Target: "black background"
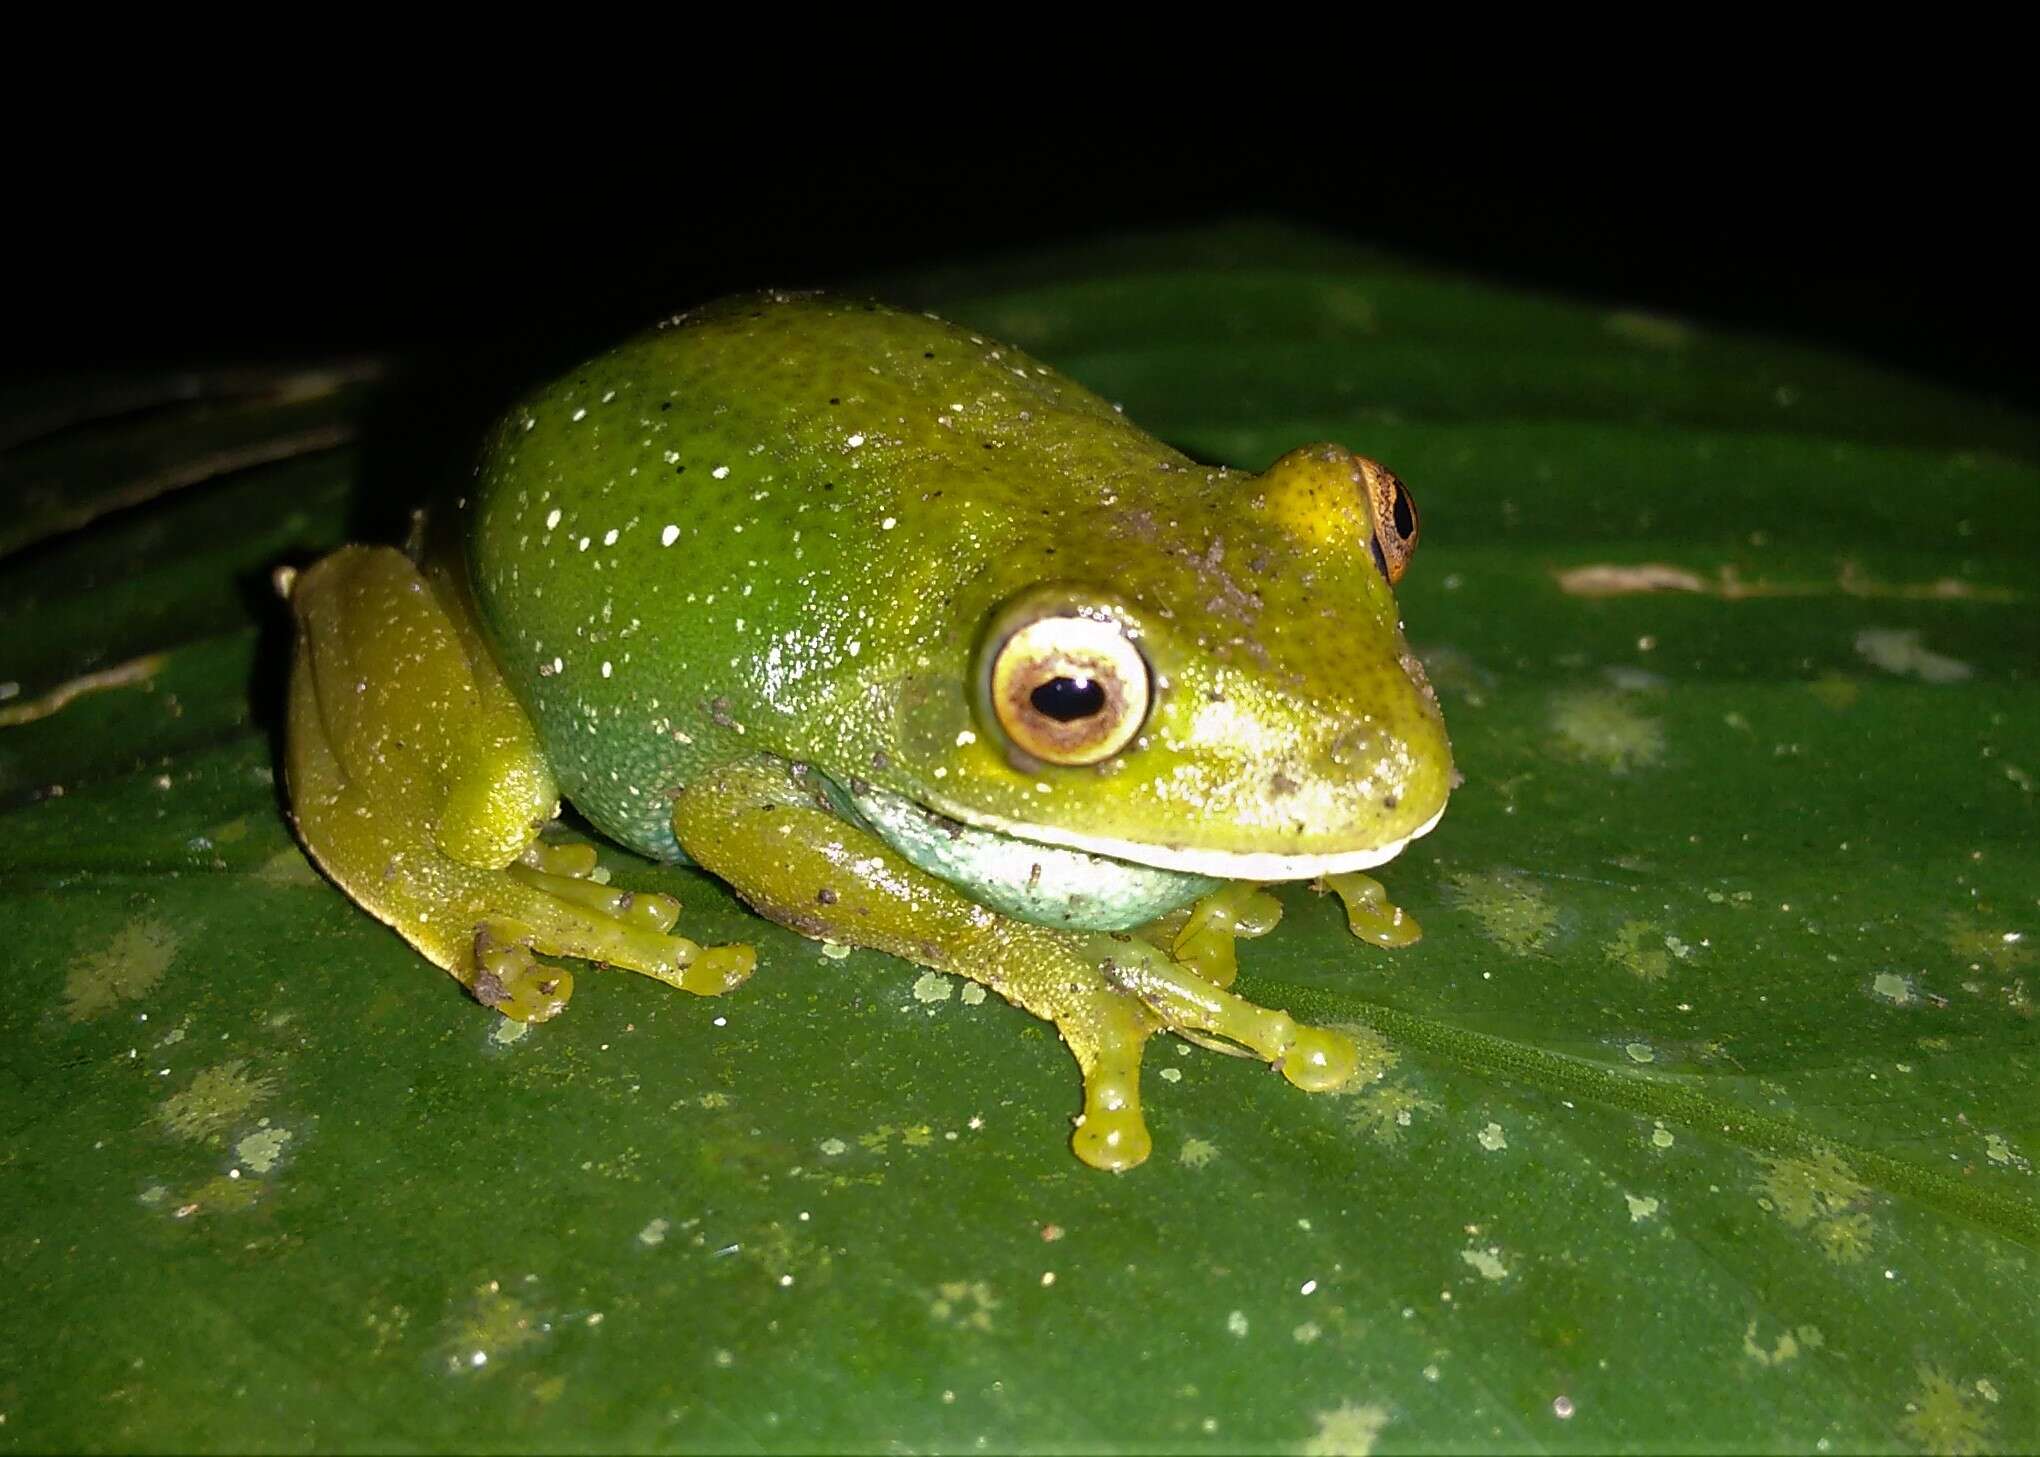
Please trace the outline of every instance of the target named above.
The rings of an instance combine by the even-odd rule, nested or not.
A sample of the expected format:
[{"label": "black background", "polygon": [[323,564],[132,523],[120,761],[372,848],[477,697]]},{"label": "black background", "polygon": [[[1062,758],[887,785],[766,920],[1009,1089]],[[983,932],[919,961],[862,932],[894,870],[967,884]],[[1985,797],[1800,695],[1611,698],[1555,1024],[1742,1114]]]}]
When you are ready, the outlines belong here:
[{"label": "black background", "polygon": [[1501,281],[1820,343],[2031,410],[2040,406],[2028,209],[2032,167],[1948,139],[1852,147],[1834,132],[1801,129],[1661,153],[1640,145],[1625,155],[1555,145],[1504,157],[1480,146],[1413,153],[1388,145],[1202,145],[1129,152],[1107,137],[1072,138],[1026,151],[875,149],[852,138],[808,151],[724,153],[713,146],[530,155],[511,147],[405,158],[329,145],[312,156],[225,156],[215,143],[149,148],[52,183],[15,222],[14,305],[0,360],[0,384],[80,370],[371,353],[396,355],[483,383],[564,363],[672,308],[744,287],[829,285],[861,274],[988,257],[1110,233],[1246,217],[1281,218]]}]

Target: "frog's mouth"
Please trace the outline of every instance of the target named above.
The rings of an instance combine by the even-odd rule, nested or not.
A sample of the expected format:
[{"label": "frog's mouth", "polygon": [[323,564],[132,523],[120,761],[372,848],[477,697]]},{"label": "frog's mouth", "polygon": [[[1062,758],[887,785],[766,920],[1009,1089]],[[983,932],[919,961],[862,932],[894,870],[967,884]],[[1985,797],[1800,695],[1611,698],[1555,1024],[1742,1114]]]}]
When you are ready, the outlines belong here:
[{"label": "frog's mouth", "polygon": [[908,798],[854,779],[845,787],[823,777],[824,789],[839,814],[871,831],[918,867],[964,889],[973,899],[1021,919],[1044,925],[1107,930],[1136,927],[1213,890],[1223,880],[1287,881],[1366,868],[1383,863],[1437,823],[1438,816],[1396,842],[1345,852],[1302,856],[1219,851],[1150,844],[1005,823],[994,817],[945,815]]},{"label": "frog's mouth", "polygon": [[1272,852],[1239,852],[1131,841],[1042,826],[1019,826],[987,817],[955,816],[974,827],[1049,846],[1055,846],[1153,868],[1223,880],[1289,881],[1369,869],[1395,859],[1412,841],[1429,833],[1443,819],[1444,807],[1405,837],[1374,847],[1322,854],[1288,855]]}]

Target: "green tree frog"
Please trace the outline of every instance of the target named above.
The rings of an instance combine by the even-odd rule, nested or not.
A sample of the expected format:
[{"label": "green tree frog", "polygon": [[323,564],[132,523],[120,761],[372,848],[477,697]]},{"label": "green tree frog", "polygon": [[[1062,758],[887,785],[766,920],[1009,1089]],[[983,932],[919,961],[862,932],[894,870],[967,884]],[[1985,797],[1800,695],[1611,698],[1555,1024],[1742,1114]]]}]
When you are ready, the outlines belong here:
[{"label": "green tree frog", "polygon": [[1234,937],[1267,931],[1280,909],[1260,884],[1322,877],[1345,897],[1355,928],[1389,944],[1415,933],[1364,875],[1438,823],[1454,776],[1445,726],[1391,596],[1418,535],[1413,501],[1390,472],[1335,445],[1304,446],[1257,475],[1203,466],[1141,432],[1112,406],[1019,351],[929,316],[812,295],[766,293],[683,313],[531,394],[496,426],[471,480],[407,550],[352,545],[278,580],[297,621],[285,751],[290,807],[301,841],[335,883],[491,1008],[533,1022],[561,1011],[574,983],[556,956],[630,969],[699,995],[730,991],[754,969],[750,946],[703,947],[675,933],[677,902],[602,884],[591,845],[540,838],[566,798],[595,828],[642,855],[703,865],[763,915],[795,930],[973,979],[1058,1027],[1084,1077],[1074,1151],[1094,1167],[1124,1170],[1151,1151],[1137,1086],[1144,1041],[1162,1029],[1266,1060],[1304,1090],[1335,1088],[1354,1072],[1352,1041],[1233,994]]}]

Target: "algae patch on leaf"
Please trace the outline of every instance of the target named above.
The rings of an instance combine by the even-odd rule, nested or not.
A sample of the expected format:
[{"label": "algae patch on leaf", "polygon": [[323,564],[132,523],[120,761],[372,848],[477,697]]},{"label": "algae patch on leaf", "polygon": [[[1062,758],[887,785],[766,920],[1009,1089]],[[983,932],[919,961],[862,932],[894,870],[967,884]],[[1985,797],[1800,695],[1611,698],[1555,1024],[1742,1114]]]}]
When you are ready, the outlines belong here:
[{"label": "algae patch on leaf", "polygon": [[266,1074],[249,1075],[247,1059],[234,1059],[199,1073],[186,1088],[163,1101],[158,1107],[157,1118],[171,1133],[192,1140],[217,1141],[220,1135],[275,1091],[275,1081]]},{"label": "algae patch on leaf", "polygon": [[75,1022],[98,1016],[125,1001],[141,998],[156,987],[174,960],[181,940],[178,933],[166,922],[152,917],[135,920],[118,931],[106,944],[75,961],[67,974],[64,993],[67,1015]]}]

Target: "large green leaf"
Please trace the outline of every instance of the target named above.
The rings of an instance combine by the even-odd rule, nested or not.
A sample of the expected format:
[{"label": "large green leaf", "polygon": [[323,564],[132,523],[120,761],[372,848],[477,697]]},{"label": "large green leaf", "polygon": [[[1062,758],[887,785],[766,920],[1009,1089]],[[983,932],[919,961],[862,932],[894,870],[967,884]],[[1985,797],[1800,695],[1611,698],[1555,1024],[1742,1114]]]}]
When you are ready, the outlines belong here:
[{"label": "large green leaf", "polygon": [[1368,1076],[1346,1095],[1307,1097],[1255,1064],[1159,1042],[1146,1081],[1157,1156],[1123,1178],[1088,1171],[1065,1148],[1076,1071],[1045,1025],[874,953],[841,956],[755,920],[705,876],[607,855],[619,880],[678,891],[690,935],[758,944],[761,974],[730,998],[697,1001],[633,976],[587,976],[568,1016],[517,1038],[307,869],[280,820],[272,762],[282,639],[266,570],[331,545],[389,466],[344,444],[372,385],[139,393],[151,413],[80,422],[12,448],[10,478],[44,484],[0,564],[0,898],[23,993],[5,1003],[0,1444],[21,1448],[1024,1448],[2028,1450],[2040,1442],[2035,955],[2040,883],[2040,435],[2031,422],[1809,351],[1510,294],[1282,233],[1221,230],[884,284],[1055,361],[1194,454],[1258,467],[1295,443],[1330,436],[1391,462],[1419,494],[1429,535],[1401,595],[1443,696],[1465,780],[1442,827],[1383,874],[1428,934],[1394,955],[1355,942],[1330,901],[1290,887],[1284,926],[1243,949],[1245,991],[1357,1031]]}]

